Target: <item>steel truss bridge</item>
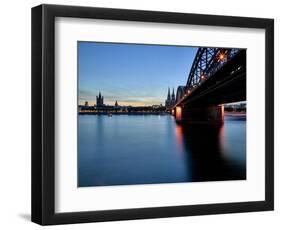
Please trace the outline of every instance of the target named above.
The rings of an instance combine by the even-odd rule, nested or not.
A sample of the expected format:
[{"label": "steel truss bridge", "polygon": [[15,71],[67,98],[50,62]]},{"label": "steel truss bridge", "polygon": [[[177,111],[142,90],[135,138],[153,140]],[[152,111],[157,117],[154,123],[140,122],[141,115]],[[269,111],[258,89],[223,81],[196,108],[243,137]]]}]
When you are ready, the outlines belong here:
[{"label": "steel truss bridge", "polygon": [[215,105],[246,100],[246,49],[228,48],[199,48],[194,59],[190,72],[187,79],[186,85],[178,86],[176,96],[176,103],[172,109],[172,110],[178,107],[184,108],[189,107],[189,108],[196,107],[207,107],[211,105]]}]

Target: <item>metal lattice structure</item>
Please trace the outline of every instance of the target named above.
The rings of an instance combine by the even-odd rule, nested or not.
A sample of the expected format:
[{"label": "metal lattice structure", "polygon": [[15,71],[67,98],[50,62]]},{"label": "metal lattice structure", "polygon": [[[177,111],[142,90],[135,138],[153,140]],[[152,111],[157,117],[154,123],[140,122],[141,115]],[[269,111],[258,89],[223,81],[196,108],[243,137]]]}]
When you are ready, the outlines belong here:
[{"label": "metal lattice structure", "polygon": [[189,75],[186,86],[186,90],[189,91],[198,86],[207,79],[211,77],[213,75],[230,60],[240,51],[240,49],[236,49],[230,48],[231,49],[219,48],[199,48],[194,59]]},{"label": "metal lattice structure", "polygon": [[184,86],[178,86],[176,96],[176,102],[178,102],[182,99],[185,94],[186,90],[185,91],[186,87]]}]

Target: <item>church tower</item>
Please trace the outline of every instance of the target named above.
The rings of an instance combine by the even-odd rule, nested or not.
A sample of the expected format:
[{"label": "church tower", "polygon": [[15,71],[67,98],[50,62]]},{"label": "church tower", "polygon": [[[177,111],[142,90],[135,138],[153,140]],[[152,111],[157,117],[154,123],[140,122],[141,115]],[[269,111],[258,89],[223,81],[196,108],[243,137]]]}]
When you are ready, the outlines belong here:
[{"label": "church tower", "polygon": [[168,87],[168,93],[167,98],[165,102],[165,107],[168,109],[172,108],[175,104],[175,100],[176,102],[175,98],[174,87],[173,89],[172,96],[170,93],[170,87]]},{"label": "church tower", "polygon": [[174,104],[175,102],[175,98],[174,89],[173,87],[172,98],[171,99]]},{"label": "church tower", "polygon": [[169,102],[171,98],[170,95],[170,88],[168,86],[168,94],[167,99]]},{"label": "church tower", "polygon": [[104,106],[103,100],[103,96],[101,96],[101,92],[100,91],[98,96],[96,96],[96,106],[99,107]]}]

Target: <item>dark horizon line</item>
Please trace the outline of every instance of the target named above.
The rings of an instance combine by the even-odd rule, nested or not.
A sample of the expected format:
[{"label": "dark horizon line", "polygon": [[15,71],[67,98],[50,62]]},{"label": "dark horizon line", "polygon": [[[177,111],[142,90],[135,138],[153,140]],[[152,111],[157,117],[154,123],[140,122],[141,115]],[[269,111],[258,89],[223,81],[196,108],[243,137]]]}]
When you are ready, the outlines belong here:
[{"label": "dark horizon line", "polygon": [[[157,106],[161,106],[166,107],[162,104],[156,104],[152,105],[145,105],[141,106],[127,105],[117,105],[123,107],[125,106],[136,107],[148,107]],[[97,107],[108,106],[116,106],[114,105],[105,104],[101,106],[99,106]],[[94,105],[88,105],[88,107],[90,107],[97,106],[96,104]],[[83,104],[84,105],[79,104],[77,105],[80,106],[86,106]]]}]

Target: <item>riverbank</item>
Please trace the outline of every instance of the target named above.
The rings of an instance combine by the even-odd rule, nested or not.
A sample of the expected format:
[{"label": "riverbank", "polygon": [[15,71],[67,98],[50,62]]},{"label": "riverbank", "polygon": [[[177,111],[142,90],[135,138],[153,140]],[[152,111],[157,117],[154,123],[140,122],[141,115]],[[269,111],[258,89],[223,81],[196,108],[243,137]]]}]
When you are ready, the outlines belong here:
[{"label": "riverbank", "polygon": [[230,116],[241,117],[239,116],[244,117],[246,116],[246,112],[242,111],[244,112],[226,112],[225,110],[224,115]]},{"label": "riverbank", "polygon": [[81,111],[80,110],[79,115],[170,115],[170,113],[166,112],[118,112],[120,111],[114,112],[100,112],[102,111],[97,112],[93,111],[94,112],[90,111]]}]

